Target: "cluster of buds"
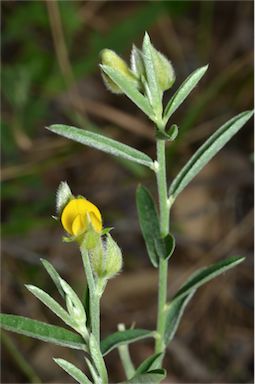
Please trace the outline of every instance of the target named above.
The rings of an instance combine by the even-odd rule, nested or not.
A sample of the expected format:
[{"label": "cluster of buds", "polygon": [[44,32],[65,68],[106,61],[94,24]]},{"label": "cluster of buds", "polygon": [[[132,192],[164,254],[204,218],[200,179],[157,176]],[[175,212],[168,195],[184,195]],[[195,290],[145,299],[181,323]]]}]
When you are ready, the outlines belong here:
[{"label": "cluster of buds", "polygon": [[92,203],[82,196],[74,196],[66,182],[61,182],[57,192],[56,206],[57,212],[57,216],[60,220],[63,227],[67,233],[69,237],[64,237],[64,241],[74,241],[78,242],[80,246],[85,247],[89,253],[91,266],[96,279],[106,281],[116,275],[122,269],[122,254],[120,249],[109,233],[110,228],[103,229],[102,217],[98,208]]},{"label": "cluster of buds", "polygon": [[[146,55],[145,42],[149,38],[146,33],[142,50],[140,50],[134,45],[131,53],[130,66],[119,56],[113,51],[109,49],[105,49],[101,51],[101,64],[112,68],[120,72],[130,84],[144,93],[148,92],[147,76],[147,70],[144,59]],[[170,88],[173,84],[175,80],[175,75],[173,67],[170,61],[161,53],[151,45],[152,51],[152,65],[154,69],[157,83],[162,93]],[[114,93],[123,93],[119,87],[102,71],[102,76],[108,89]]]}]

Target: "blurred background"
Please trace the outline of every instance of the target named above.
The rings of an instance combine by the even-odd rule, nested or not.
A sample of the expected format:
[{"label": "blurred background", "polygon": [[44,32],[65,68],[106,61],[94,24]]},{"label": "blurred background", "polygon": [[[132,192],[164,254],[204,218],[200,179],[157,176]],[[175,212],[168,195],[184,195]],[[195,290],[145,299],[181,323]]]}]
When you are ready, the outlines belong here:
[{"label": "blurred background", "polygon": [[[105,226],[114,226],[113,235],[123,250],[125,270],[108,284],[102,303],[102,331],[103,337],[116,330],[117,323],[124,322],[129,327],[134,321],[137,327],[154,329],[157,294],[157,272],[149,263],[138,224],[135,203],[135,190],[139,181],[148,186],[156,196],[154,175],[142,167],[122,161],[52,134],[44,127],[54,123],[63,123],[103,133],[144,151],[155,158],[152,125],[127,98],[109,93],[103,85],[98,66],[99,51],[105,47],[115,50],[128,60],[133,42],[140,47],[145,29],[150,33],[153,44],[171,60],[176,72],[176,84],[165,97],[166,101],[172,93],[193,70],[209,62],[209,70],[197,88],[174,115],[172,121],[180,126],[179,139],[167,148],[169,182],[198,146],[228,118],[253,106],[253,1],[99,1],[2,1],[2,205],[2,312],[17,314],[60,325],[57,318],[33,297],[24,287],[25,283],[36,284],[56,297],[54,287],[39,261],[40,257],[47,258],[80,295],[84,291],[84,276],[80,256],[75,245],[62,243],[63,230],[50,216],[55,213],[55,192],[61,180],[67,180],[74,194],[82,194],[97,205],[103,214]],[[176,337],[168,349],[165,364],[169,372],[165,383],[251,383],[253,378],[253,126],[250,120],[239,134],[230,142],[177,199],[171,218],[173,232],[177,240],[177,248],[171,260],[169,272],[169,297],[193,270],[232,255],[247,256],[243,264],[199,290],[187,308]],[[52,357],[63,357],[83,368],[85,362],[79,353],[13,334],[2,332],[2,383],[45,383],[74,382],[53,362]],[[138,342],[131,347],[134,363],[138,364],[153,352],[153,342]],[[115,350],[106,357],[112,383],[125,379]]]}]

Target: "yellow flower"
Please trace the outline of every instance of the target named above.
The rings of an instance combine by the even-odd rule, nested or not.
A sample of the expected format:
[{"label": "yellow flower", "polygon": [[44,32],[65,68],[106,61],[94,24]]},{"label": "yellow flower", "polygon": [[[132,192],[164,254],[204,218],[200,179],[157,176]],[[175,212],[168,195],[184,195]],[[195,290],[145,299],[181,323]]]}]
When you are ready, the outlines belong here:
[{"label": "yellow flower", "polygon": [[64,208],[61,215],[61,221],[64,228],[67,232],[73,236],[77,236],[85,232],[89,229],[89,225],[91,224],[93,228],[96,232],[100,232],[102,229],[102,218],[100,212],[96,206],[84,198],[75,198],[70,200]]}]

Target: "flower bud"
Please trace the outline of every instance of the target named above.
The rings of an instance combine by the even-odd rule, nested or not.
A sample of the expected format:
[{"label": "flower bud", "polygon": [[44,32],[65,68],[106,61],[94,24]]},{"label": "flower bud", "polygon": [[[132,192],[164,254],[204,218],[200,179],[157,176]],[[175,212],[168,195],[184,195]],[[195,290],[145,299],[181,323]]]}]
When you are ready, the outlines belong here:
[{"label": "flower bud", "polygon": [[104,250],[104,243],[101,237],[98,242],[97,241],[96,246],[91,249],[90,249],[89,253],[91,265],[95,276],[98,277],[104,277],[105,264],[105,260],[104,255],[105,255]]},{"label": "flower bud", "polygon": [[90,228],[86,233],[84,239],[84,244],[88,251],[96,247],[97,244],[100,240],[100,234],[94,230],[92,226],[90,226]]},{"label": "flower bud", "polygon": [[170,88],[173,84],[175,80],[175,75],[173,67],[170,61],[162,54],[158,51],[152,46],[153,51],[153,55],[155,72],[158,84],[162,91],[164,91]]},{"label": "flower bud", "polygon": [[146,72],[143,58],[143,54],[134,44],[133,46],[130,59],[131,63],[131,68],[138,78],[145,78],[146,76]]},{"label": "flower bud", "polygon": [[[126,62],[119,56],[113,51],[109,49],[104,49],[101,53],[101,60],[102,64],[110,67],[118,71],[124,76],[125,76],[128,81],[132,83],[134,87],[138,88],[138,82],[135,75],[134,74],[129,68]],[[123,92],[106,74],[102,72],[102,76],[105,84],[108,89],[112,92],[118,94],[122,94]]]},{"label": "flower bud", "polygon": [[96,247],[92,249],[89,253],[90,255],[90,259],[93,270],[97,278],[102,278],[107,280],[111,278],[118,273],[119,273],[122,267],[122,254],[120,249],[117,244],[112,238],[110,234],[107,234],[107,238],[104,242],[101,238],[101,241],[97,242]]},{"label": "flower bud", "polygon": [[122,267],[122,254],[121,250],[117,244],[113,239],[109,233],[107,236],[105,254],[105,272],[108,278],[110,278],[119,273]]}]

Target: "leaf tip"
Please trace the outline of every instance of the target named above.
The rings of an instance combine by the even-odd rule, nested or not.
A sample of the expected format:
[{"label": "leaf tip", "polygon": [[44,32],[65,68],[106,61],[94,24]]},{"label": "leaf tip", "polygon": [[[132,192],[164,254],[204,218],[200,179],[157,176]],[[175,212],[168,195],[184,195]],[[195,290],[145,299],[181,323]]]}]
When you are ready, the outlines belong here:
[{"label": "leaf tip", "polygon": [[248,119],[254,115],[254,110],[249,110],[247,111]]},{"label": "leaf tip", "polygon": [[25,284],[25,287],[30,291],[31,291],[36,287],[30,284]]},{"label": "leaf tip", "polygon": [[56,132],[55,131],[58,126],[58,124],[55,124],[45,127],[46,129],[52,132]]}]

